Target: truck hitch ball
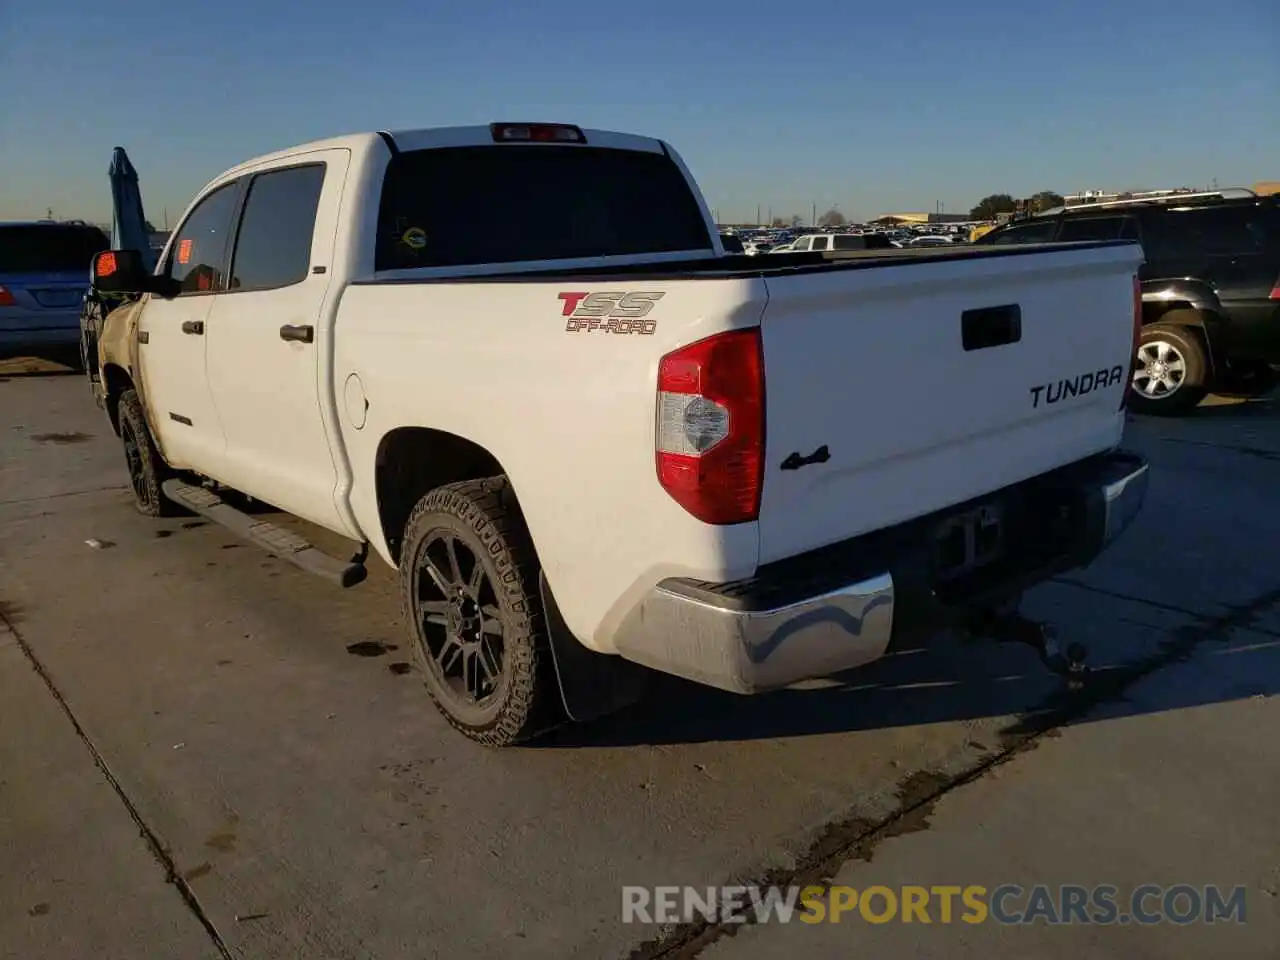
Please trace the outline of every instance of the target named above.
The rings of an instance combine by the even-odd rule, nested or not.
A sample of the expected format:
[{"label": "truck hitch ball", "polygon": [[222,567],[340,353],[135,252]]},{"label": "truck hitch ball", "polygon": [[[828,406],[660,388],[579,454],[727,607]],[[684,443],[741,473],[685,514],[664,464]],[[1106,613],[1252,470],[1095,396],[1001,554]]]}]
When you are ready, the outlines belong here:
[{"label": "truck hitch ball", "polygon": [[1000,643],[1021,643],[1032,647],[1046,666],[1053,672],[1063,676],[1075,686],[1089,669],[1085,662],[1088,656],[1088,649],[1083,643],[1073,642],[1064,647],[1059,643],[1056,631],[1052,625],[1040,623],[1015,613],[997,613],[979,617],[969,628],[971,635],[983,636]]}]

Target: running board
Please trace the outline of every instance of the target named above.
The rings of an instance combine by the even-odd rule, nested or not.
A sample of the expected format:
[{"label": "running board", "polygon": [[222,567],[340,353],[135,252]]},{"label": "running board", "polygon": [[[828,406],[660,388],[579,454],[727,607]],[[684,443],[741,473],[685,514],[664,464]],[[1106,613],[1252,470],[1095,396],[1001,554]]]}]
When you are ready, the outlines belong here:
[{"label": "running board", "polygon": [[169,478],[161,484],[164,495],[174,502],[226,528],[238,536],[305,571],[319,576],[342,588],[353,587],[364,581],[367,575],[366,567],[359,561],[341,561],[325,553],[303,538],[273,523],[255,518],[229,505],[209,489]]}]

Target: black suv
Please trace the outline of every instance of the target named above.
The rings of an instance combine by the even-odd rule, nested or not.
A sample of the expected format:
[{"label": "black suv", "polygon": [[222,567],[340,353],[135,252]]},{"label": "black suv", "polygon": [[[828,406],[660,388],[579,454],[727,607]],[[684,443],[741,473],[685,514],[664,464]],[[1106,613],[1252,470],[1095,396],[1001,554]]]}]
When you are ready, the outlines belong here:
[{"label": "black suv", "polygon": [[1008,224],[979,238],[978,244],[1005,244],[1140,239],[1147,259],[1140,271],[1143,300],[1143,327],[1132,379],[1131,405],[1137,412],[1178,413],[1192,408],[1212,389],[1264,392],[1276,383],[1271,364],[1280,364],[1280,196],[1259,197],[1247,190],[1207,194],[1172,195],[1155,200],[1121,201],[1061,208]]}]

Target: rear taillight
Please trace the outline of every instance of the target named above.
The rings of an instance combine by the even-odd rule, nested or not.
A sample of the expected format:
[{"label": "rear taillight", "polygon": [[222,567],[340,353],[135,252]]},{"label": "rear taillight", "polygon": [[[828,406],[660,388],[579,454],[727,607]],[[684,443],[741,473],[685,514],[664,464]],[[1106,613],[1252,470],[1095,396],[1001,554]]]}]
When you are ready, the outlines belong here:
[{"label": "rear taillight", "polygon": [[660,359],[657,390],[656,465],[659,483],[687,512],[705,523],[719,525],[755,521],[759,515],[764,457],[764,372],[759,328],[728,332],[697,341]]},{"label": "rear taillight", "polygon": [[1277,281],[1270,294],[1269,299],[1275,301],[1280,301],[1280,281]]},{"label": "rear taillight", "polygon": [[12,293],[12,292],[2,285],[0,285],[0,306],[13,306],[17,303]]},{"label": "rear taillight", "polygon": [[1137,353],[1140,343],[1143,313],[1141,282],[1136,274],[1133,279],[1132,326],[1132,341],[1127,374],[1123,384],[1122,393],[1119,410],[1126,410],[1137,361]]}]

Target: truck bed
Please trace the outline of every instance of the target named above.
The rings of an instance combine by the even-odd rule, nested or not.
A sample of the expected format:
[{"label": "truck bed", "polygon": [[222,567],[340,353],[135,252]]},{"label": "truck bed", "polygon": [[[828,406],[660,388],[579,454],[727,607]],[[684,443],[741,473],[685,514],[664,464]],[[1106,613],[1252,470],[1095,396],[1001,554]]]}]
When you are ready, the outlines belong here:
[{"label": "truck bed", "polygon": [[461,276],[439,276],[379,277],[352,281],[356,284],[432,284],[541,282],[551,279],[590,278],[596,280],[619,279],[665,281],[770,278],[828,271],[862,270],[885,266],[915,264],[922,261],[945,262],[1028,256],[1065,247],[1082,250],[1120,246],[1136,243],[1130,239],[1059,244],[1030,244],[1002,246],[960,246],[956,249],[933,247],[906,249],[837,251],[817,253],[742,255],[694,258],[657,264],[613,265],[587,268],[528,270]]}]

